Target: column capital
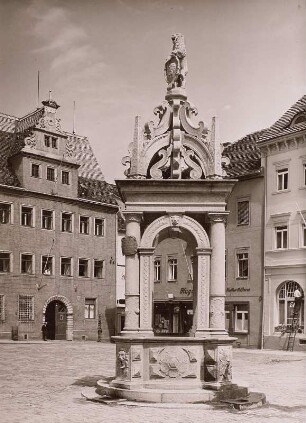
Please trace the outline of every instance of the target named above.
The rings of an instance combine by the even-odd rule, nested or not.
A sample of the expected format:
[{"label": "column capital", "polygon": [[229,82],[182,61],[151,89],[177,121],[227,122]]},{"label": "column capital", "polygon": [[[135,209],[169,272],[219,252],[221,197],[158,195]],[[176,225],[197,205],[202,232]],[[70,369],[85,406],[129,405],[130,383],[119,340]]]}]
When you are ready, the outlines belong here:
[{"label": "column capital", "polygon": [[143,216],[143,212],[129,211],[124,211],[122,212],[125,218],[126,223],[133,222],[141,223]]},{"label": "column capital", "polygon": [[229,214],[229,211],[226,211],[222,212],[209,212],[207,213],[210,223],[226,223],[227,218]]},{"label": "column capital", "polygon": [[155,248],[153,247],[139,247],[138,250],[139,254],[142,255],[146,255],[150,256],[154,254]]},{"label": "column capital", "polygon": [[212,248],[206,248],[196,247],[196,255],[198,256],[207,255],[211,255],[212,251]]}]

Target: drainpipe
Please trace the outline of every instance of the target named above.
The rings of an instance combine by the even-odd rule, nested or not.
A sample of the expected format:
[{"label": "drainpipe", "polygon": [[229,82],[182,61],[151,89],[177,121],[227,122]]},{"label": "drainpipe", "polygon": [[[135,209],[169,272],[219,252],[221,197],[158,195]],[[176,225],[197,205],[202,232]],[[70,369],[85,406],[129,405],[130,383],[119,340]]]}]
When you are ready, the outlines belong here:
[{"label": "drainpipe", "polygon": [[263,215],[263,236],[262,249],[263,247],[262,256],[262,261],[263,265],[262,274],[262,310],[261,333],[261,343],[260,348],[264,350],[264,336],[265,314],[265,307],[266,301],[265,290],[266,268],[265,252],[266,246],[266,238],[265,234],[266,230],[267,215],[267,155],[265,156],[264,177],[264,203],[263,208],[264,206]]}]

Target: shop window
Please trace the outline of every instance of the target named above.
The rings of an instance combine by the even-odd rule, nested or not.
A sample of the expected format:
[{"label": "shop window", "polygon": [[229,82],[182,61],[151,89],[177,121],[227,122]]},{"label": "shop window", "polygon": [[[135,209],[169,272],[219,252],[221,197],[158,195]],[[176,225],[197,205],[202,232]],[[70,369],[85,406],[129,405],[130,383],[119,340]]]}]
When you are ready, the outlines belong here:
[{"label": "shop window", "polygon": [[80,222],[79,229],[81,234],[89,234],[89,217],[81,216],[80,217]]},{"label": "shop window", "polygon": [[36,164],[32,164],[31,169],[31,176],[35,178],[39,178],[40,176],[40,166]]},{"label": "shop window", "polygon": [[104,272],[104,261],[102,260],[94,260],[94,278],[98,278],[100,279],[104,277],[105,277]]},{"label": "shop window", "polygon": [[46,177],[48,181],[50,181],[54,182],[55,180],[55,169],[50,167],[47,167],[47,177]]},{"label": "shop window", "polygon": [[2,224],[6,224],[11,222],[11,204],[4,203],[0,203],[0,223]]},{"label": "shop window", "polygon": [[248,225],[249,223],[249,201],[238,201],[237,206],[237,224],[240,225]]},{"label": "shop window", "polygon": [[249,253],[247,252],[238,252],[236,256],[237,258],[237,278],[242,279],[247,279],[249,276]]},{"label": "shop window", "polygon": [[31,207],[22,206],[21,211],[21,225],[23,226],[27,226],[32,227],[33,225],[33,214],[34,216],[33,208]]},{"label": "shop window", "polygon": [[178,262],[176,258],[168,258],[168,282],[176,282],[177,280],[177,272]]},{"label": "shop window", "polygon": [[89,273],[89,260],[87,259],[79,259],[79,270],[78,275],[81,277],[88,277]]},{"label": "shop window", "polygon": [[98,236],[104,236],[105,228],[105,219],[103,219],[95,218],[95,235]]},{"label": "shop window", "polygon": [[34,269],[33,262],[33,254],[21,254],[21,273],[24,274],[33,274],[33,267]]},{"label": "shop window", "polygon": [[154,282],[161,282],[161,259],[159,258],[155,258],[154,261]]},{"label": "shop window", "polygon": [[0,273],[6,273],[10,272],[10,253],[6,252],[0,252]]},{"label": "shop window", "polygon": [[42,227],[43,229],[52,230],[53,228],[53,211],[47,210],[42,210]]},{"label": "shop window", "polygon": [[42,256],[42,274],[47,275],[52,275],[53,273],[53,257],[51,256]]},{"label": "shop window", "polygon": [[277,169],[277,191],[283,191],[288,189],[288,183],[289,173],[288,168]]},{"label": "shop window", "polygon": [[34,296],[28,295],[19,295],[18,300],[18,317],[19,321],[33,321],[34,319]]},{"label": "shop window", "polygon": [[5,299],[4,295],[0,295],[0,321],[5,321]]},{"label": "shop window", "polygon": [[288,226],[286,225],[282,226],[277,226],[275,227],[276,241],[276,249],[287,249],[288,247]]},{"label": "shop window", "polygon": [[72,232],[72,214],[70,213],[62,213],[62,232]]},{"label": "shop window", "polygon": [[64,276],[72,276],[72,258],[70,257],[61,257],[61,275]]},{"label": "shop window", "polygon": [[70,183],[70,172],[66,171],[62,171],[62,184],[67,185],[71,184]]},{"label": "shop window", "polygon": [[[295,303],[294,292],[298,288],[304,297],[303,291],[299,284],[294,281],[290,280],[284,282],[281,286],[277,297],[278,303],[278,323],[276,327],[275,326],[275,331],[281,331],[292,325],[292,321]],[[303,321],[304,323],[304,299],[302,299],[302,303],[300,309],[299,315],[300,329],[303,330],[304,328]]]},{"label": "shop window", "polygon": [[89,298],[85,298],[85,319],[95,319],[96,313],[96,299]]}]

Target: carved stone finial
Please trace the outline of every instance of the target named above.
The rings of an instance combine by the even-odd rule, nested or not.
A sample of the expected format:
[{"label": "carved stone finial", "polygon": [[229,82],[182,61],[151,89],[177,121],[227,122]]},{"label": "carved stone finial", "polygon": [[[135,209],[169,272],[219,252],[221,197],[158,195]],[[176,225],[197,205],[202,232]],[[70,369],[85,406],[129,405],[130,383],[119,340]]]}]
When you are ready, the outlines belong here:
[{"label": "carved stone finial", "polygon": [[185,88],[185,84],[186,76],[188,72],[187,64],[186,51],[184,40],[184,35],[177,33],[172,35],[173,47],[172,51],[170,55],[167,59],[165,65],[165,78],[168,85],[167,90],[169,91],[174,88]]}]

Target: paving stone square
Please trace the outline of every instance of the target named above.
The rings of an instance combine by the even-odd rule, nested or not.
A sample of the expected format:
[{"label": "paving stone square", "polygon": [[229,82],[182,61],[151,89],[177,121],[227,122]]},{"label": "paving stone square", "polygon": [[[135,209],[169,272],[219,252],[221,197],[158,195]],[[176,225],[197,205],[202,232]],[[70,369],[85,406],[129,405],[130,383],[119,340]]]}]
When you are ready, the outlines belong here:
[{"label": "paving stone square", "polygon": [[49,341],[44,343],[4,342],[0,344],[1,357],[0,366],[0,405],[1,413],[0,422],[5,423],[80,423],[87,422],[94,423],[115,422],[136,423],[144,422],[149,423],[172,422],[182,423],[195,422],[249,422],[261,423],[268,419],[269,423],[306,423],[306,355],[300,352],[268,351],[234,349],[233,368],[234,380],[241,384],[248,385],[250,390],[266,393],[268,404],[261,408],[239,411],[213,407],[209,405],[167,405],[140,407],[120,405],[106,405],[86,401],[81,394],[86,387],[94,386],[99,378],[115,376],[115,345],[110,343]]}]

